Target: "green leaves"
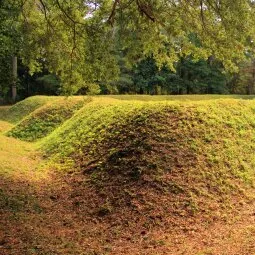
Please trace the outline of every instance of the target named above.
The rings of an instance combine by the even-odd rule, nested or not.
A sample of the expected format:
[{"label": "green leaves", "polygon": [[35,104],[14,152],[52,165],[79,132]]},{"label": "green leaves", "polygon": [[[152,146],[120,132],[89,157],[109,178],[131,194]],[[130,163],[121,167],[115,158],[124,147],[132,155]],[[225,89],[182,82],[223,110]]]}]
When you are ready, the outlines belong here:
[{"label": "green leaves", "polygon": [[[135,1],[124,0],[120,1],[102,0],[90,1],[83,1],[43,0],[36,2],[32,0],[25,1],[23,5],[13,0],[5,0],[0,7],[0,29],[2,33],[0,39],[0,55],[13,52],[17,52],[31,73],[37,72],[44,68],[59,76],[66,93],[74,93],[83,87],[87,87],[91,84],[108,82],[116,79],[119,73],[116,56],[120,51],[124,52],[129,63],[133,64],[145,57],[149,57],[153,55],[159,67],[168,66],[171,70],[175,70],[175,64],[180,58],[192,55],[194,59],[206,59],[212,55],[222,62],[227,69],[233,71],[237,71],[237,63],[244,59],[244,53],[248,51],[253,52],[253,43],[255,36],[254,4],[249,1],[237,1],[233,2],[228,0],[220,1],[205,0],[199,1],[167,1],[163,0]],[[197,39],[189,37],[193,34]],[[11,9],[11,15],[7,15]]]}]

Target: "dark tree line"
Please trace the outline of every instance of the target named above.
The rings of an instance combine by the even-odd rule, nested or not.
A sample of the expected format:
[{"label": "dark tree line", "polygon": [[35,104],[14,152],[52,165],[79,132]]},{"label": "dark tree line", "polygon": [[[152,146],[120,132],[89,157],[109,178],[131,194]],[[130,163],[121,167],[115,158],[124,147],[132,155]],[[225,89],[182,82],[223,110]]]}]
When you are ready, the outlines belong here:
[{"label": "dark tree line", "polygon": [[[96,90],[95,94],[146,94],[150,95],[173,94],[253,94],[255,81],[254,76],[255,68],[252,61],[242,65],[238,73],[230,74],[225,71],[221,63],[213,58],[206,60],[195,61],[191,58],[181,58],[175,65],[176,71],[170,70],[166,65],[159,69],[155,61],[151,56],[138,62],[138,64],[130,67],[126,64],[124,58],[120,58],[119,62],[120,72],[119,76],[115,81],[108,83],[99,83],[100,90]],[[34,95],[58,95],[63,92],[61,87],[60,80],[56,75],[50,73],[46,68],[39,72],[31,75],[28,68],[22,65],[19,60],[18,76],[19,78],[17,84],[19,99]],[[10,101],[11,97],[11,86],[9,85],[12,81],[10,59],[2,58],[1,60],[4,68],[0,69],[0,96],[6,101]],[[75,94],[87,94],[86,89],[81,89]]]},{"label": "dark tree line", "polygon": [[[254,76],[252,57],[254,53],[255,32],[254,27],[255,23],[254,18],[255,8],[254,1],[249,0],[239,1],[194,0],[188,1],[148,0],[88,0],[76,1],[54,0],[0,0],[0,98],[16,98],[16,87],[20,99],[33,94],[81,94],[113,93],[168,94],[215,93],[254,93]],[[18,59],[18,79],[16,79],[16,59]]]}]

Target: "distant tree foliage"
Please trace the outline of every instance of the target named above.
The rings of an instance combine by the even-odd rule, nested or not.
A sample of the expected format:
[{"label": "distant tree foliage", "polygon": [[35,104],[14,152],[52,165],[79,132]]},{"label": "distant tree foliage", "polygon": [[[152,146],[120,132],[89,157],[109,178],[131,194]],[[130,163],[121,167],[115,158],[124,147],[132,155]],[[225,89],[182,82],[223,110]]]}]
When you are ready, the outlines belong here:
[{"label": "distant tree foliage", "polygon": [[166,65],[159,69],[154,59],[150,57],[141,61],[130,69],[121,66],[121,74],[119,79],[112,84],[120,94],[195,94],[228,94],[229,92],[227,85],[227,77],[221,64],[215,60],[203,60],[195,61],[189,57],[180,59],[175,66],[176,71],[174,72],[167,67]]},{"label": "distant tree foliage", "polygon": [[252,58],[250,58],[245,61],[241,63],[239,67],[240,71],[237,73],[233,74],[229,82],[229,87],[230,93],[249,94],[247,95],[255,94],[255,60]]},{"label": "distant tree foliage", "polygon": [[[210,69],[216,81],[209,88],[205,80],[210,76],[202,59],[206,61],[212,56],[223,65],[226,70],[237,71],[239,63],[245,61],[246,53],[253,55],[255,38],[254,1],[248,0],[238,0],[234,1],[226,0],[193,0],[189,1],[175,0],[80,0],[73,1],[58,0],[1,0],[0,5],[0,58],[6,59],[14,55],[18,56],[23,65],[29,68],[30,74],[43,72],[45,67],[49,73],[57,76],[60,81],[62,93],[72,94],[81,91],[98,91],[94,84],[110,84],[118,79],[124,93],[126,86],[136,86],[137,78],[129,80],[128,73],[122,72],[118,57],[120,52],[124,52],[126,61],[129,67],[139,63],[144,59],[152,57],[162,73],[167,68],[172,71],[176,71],[180,81],[182,93],[193,93],[194,87],[202,85],[205,91],[217,91],[215,84],[221,79],[216,70]],[[182,63],[182,69],[178,70],[178,63],[180,59],[184,61],[191,58],[194,63],[192,70],[197,69],[198,74],[185,71],[189,62]],[[161,85],[166,82],[159,73],[152,83],[157,82],[160,89],[164,91],[174,91]],[[139,85],[142,91],[145,85]],[[175,80],[175,73],[170,80]],[[193,84],[187,83],[188,79]],[[91,85],[92,89],[87,89]]]}]

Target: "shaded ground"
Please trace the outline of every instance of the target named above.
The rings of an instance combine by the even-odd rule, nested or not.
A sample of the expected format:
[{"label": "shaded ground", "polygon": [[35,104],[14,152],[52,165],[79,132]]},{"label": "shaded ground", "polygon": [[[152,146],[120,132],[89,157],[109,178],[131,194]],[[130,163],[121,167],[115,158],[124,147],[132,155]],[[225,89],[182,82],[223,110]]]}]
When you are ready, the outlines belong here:
[{"label": "shaded ground", "polygon": [[[133,233],[128,232],[121,222],[116,218],[114,225],[110,219],[93,214],[89,208],[85,211],[80,211],[76,195],[85,195],[82,193],[92,191],[82,188],[76,176],[76,187],[65,178],[59,178],[55,176],[43,182],[15,181],[1,177],[0,183],[1,187],[0,212],[0,255],[41,254],[41,255],[60,254],[157,254],[183,254],[248,255],[255,255],[255,206],[254,202],[249,204],[238,204],[233,214],[208,219],[202,215],[196,215],[196,217],[183,217],[181,225],[177,226],[172,223],[173,228],[165,230],[164,226],[156,224],[149,230],[145,231],[134,226]],[[119,216],[124,212],[120,211]]]}]

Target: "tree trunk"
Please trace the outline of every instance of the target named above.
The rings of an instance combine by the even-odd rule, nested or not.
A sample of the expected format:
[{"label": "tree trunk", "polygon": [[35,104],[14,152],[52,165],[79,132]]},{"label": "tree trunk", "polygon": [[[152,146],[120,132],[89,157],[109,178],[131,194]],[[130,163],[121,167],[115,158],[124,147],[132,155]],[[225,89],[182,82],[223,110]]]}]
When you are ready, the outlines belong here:
[{"label": "tree trunk", "polygon": [[255,80],[255,62],[253,59],[253,63],[251,64],[253,64],[252,69],[252,80],[251,84],[250,93],[252,96],[254,94]]},{"label": "tree trunk", "polygon": [[17,96],[17,58],[18,57],[14,56],[12,58],[12,74],[13,78],[12,85],[12,101],[13,103],[16,102]]}]

